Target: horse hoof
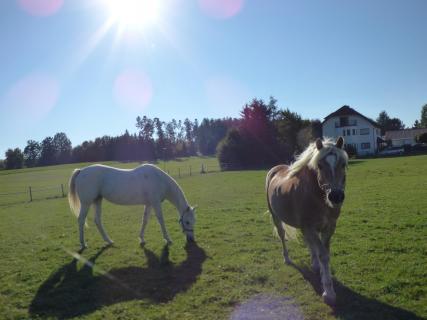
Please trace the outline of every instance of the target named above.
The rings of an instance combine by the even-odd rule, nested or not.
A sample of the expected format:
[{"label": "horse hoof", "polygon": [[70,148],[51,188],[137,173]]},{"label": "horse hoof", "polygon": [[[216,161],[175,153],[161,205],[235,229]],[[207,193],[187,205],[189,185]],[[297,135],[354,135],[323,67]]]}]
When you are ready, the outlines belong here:
[{"label": "horse hoof", "polygon": [[107,247],[115,245],[114,244],[114,242],[112,241],[107,241],[107,246],[106,244]]},{"label": "horse hoof", "polygon": [[292,264],[292,260],[288,257],[286,257],[285,256],[284,261],[286,265],[291,265]]},{"label": "horse hoof", "polygon": [[171,245],[174,243],[170,240],[166,240],[167,245]]},{"label": "horse hoof", "polygon": [[336,296],[331,294],[327,294],[325,291],[322,295],[323,300],[327,305],[331,306],[335,306],[336,302]]},{"label": "horse hoof", "polygon": [[140,241],[140,246],[143,247],[145,246],[146,242],[143,240]]}]

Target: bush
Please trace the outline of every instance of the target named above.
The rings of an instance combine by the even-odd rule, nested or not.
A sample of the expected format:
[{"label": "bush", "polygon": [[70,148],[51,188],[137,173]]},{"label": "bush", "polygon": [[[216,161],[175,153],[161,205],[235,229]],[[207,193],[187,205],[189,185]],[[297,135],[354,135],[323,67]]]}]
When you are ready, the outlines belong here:
[{"label": "bush", "polygon": [[220,141],[217,147],[217,154],[222,171],[223,170],[229,170],[238,169],[244,166],[245,162],[245,147],[246,143],[238,130],[234,128],[234,129],[229,130],[224,139]]},{"label": "bush", "polygon": [[404,152],[405,153],[410,153],[412,150],[412,146],[410,144],[406,144],[403,146]]},{"label": "bush", "polygon": [[264,168],[282,163],[288,162],[291,158],[286,149],[280,150],[276,144],[272,143],[268,144],[264,143],[258,139],[254,135],[250,134],[244,130],[234,128],[229,130],[226,136],[219,144],[217,148],[217,156],[222,170],[232,170],[247,169]]},{"label": "bush", "polygon": [[427,143],[427,132],[425,133],[424,133],[418,136],[416,140],[417,140],[418,143]]}]

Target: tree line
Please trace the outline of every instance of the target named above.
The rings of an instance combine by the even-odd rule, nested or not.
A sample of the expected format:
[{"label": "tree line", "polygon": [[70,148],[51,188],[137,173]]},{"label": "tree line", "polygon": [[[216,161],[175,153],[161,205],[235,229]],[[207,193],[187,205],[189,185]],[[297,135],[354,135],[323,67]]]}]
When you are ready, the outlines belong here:
[{"label": "tree line", "polygon": [[42,166],[80,162],[111,161],[155,161],[159,159],[167,160],[178,157],[201,155],[214,155],[216,151],[216,146],[230,128],[239,121],[231,118],[215,119],[203,119],[200,124],[196,118],[193,122],[187,118],[183,121],[173,119],[168,122],[162,121],[158,118],[141,117],[137,116],[135,125],[137,129],[137,133],[131,134],[126,130],[123,135],[113,136],[104,136],[91,140],[85,141],[73,148],[70,140],[64,132],[56,133],[53,137],[47,137],[40,142],[33,140],[28,140],[23,152],[20,148],[6,150],[4,165],[6,169],[18,169],[24,167]]},{"label": "tree line", "polygon": [[[310,141],[322,136],[322,126],[319,120],[303,119],[299,114],[288,109],[279,109],[276,98],[270,97],[268,102],[256,98],[243,106],[239,118],[204,119],[200,122],[196,119],[192,121],[187,118],[183,121],[173,119],[167,122],[145,116],[136,118],[136,133],[130,134],[127,130],[120,136],[105,136],[83,142],[73,148],[71,142],[65,133],[60,132],[51,137],[47,137],[41,141],[29,140],[23,151],[19,148],[7,149],[3,166],[8,169],[80,162],[113,161],[155,161],[159,159],[166,160],[178,157],[201,155],[217,155],[223,169],[258,167],[286,162],[306,147]],[[405,129],[405,125],[400,119],[391,117],[383,110],[376,120],[383,135],[385,131]],[[420,120],[415,121],[413,128],[427,128],[427,104],[422,107]]]}]

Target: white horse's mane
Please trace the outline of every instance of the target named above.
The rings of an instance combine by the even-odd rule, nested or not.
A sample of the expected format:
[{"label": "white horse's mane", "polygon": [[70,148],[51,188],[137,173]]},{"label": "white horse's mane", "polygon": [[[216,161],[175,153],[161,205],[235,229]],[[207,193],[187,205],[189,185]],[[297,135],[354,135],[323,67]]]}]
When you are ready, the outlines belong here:
[{"label": "white horse's mane", "polygon": [[339,158],[343,159],[347,164],[348,160],[348,156],[346,152],[342,149],[336,147],[335,142],[332,138],[326,137],[322,140],[323,148],[318,150],[315,142],[310,143],[308,147],[300,154],[296,158],[295,162],[292,163],[289,167],[287,176],[288,178],[292,177],[299,172],[306,166],[311,169],[317,170],[319,161],[327,155],[333,153]]}]

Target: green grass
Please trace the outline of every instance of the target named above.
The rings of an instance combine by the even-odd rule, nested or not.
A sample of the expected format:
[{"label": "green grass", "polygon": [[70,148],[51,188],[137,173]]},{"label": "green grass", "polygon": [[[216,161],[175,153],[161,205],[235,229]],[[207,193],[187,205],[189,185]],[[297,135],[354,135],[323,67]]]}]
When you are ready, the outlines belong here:
[{"label": "green grass", "polygon": [[[38,199],[32,202],[6,201],[0,196],[0,319],[74,318],[97,319],[227,319],[231,317],[242,319],[265,308],[281,315],[276,318],[316,319],[427,319],[427,156],[352,161],[349,169],[345,204],[332,243],[331,263],[338,300],[336,309],[332,309],[323,303],[318,291],[318,279],[308,270],[309,256],[306,248],[299,242],[290,242],[290,256],[299,268],[284,266],[282,259],[280,242],[272,236],[272,227],[266,211],[264,188],[265,171],[218,172],[216,160],[211,158],[194,158],[163,164],[175,177],[177,168],[194,166],[193,176],[185,175],[178,179],[192,205],[198,204],[196,231],[197,246],[187,247],[177,221],[179,216],[168,202],[164,206],[166,225],[175,244],[166,250],[157,221],[153,217],[147,228],[145,249],[139,246],[138,237],[143,208],[104,203],[104,225],[115,243],[114,247],[106,248],[90,217],[86,236],[89,247],[78,261],[71,256],[78,248],[77,220],[70,212],[66,198]],[[16,192],[29,185],[40,188],[66,183],[73,168],[83,165],[65,165],[52,167],[0,172],[0,193]],[[198,173],[202,161],[217,172],[202,175]],[[95,264],[93,268],[84,263],[84,258]],[[136,164],[116,164],[122,167],[131,167]]]}]

